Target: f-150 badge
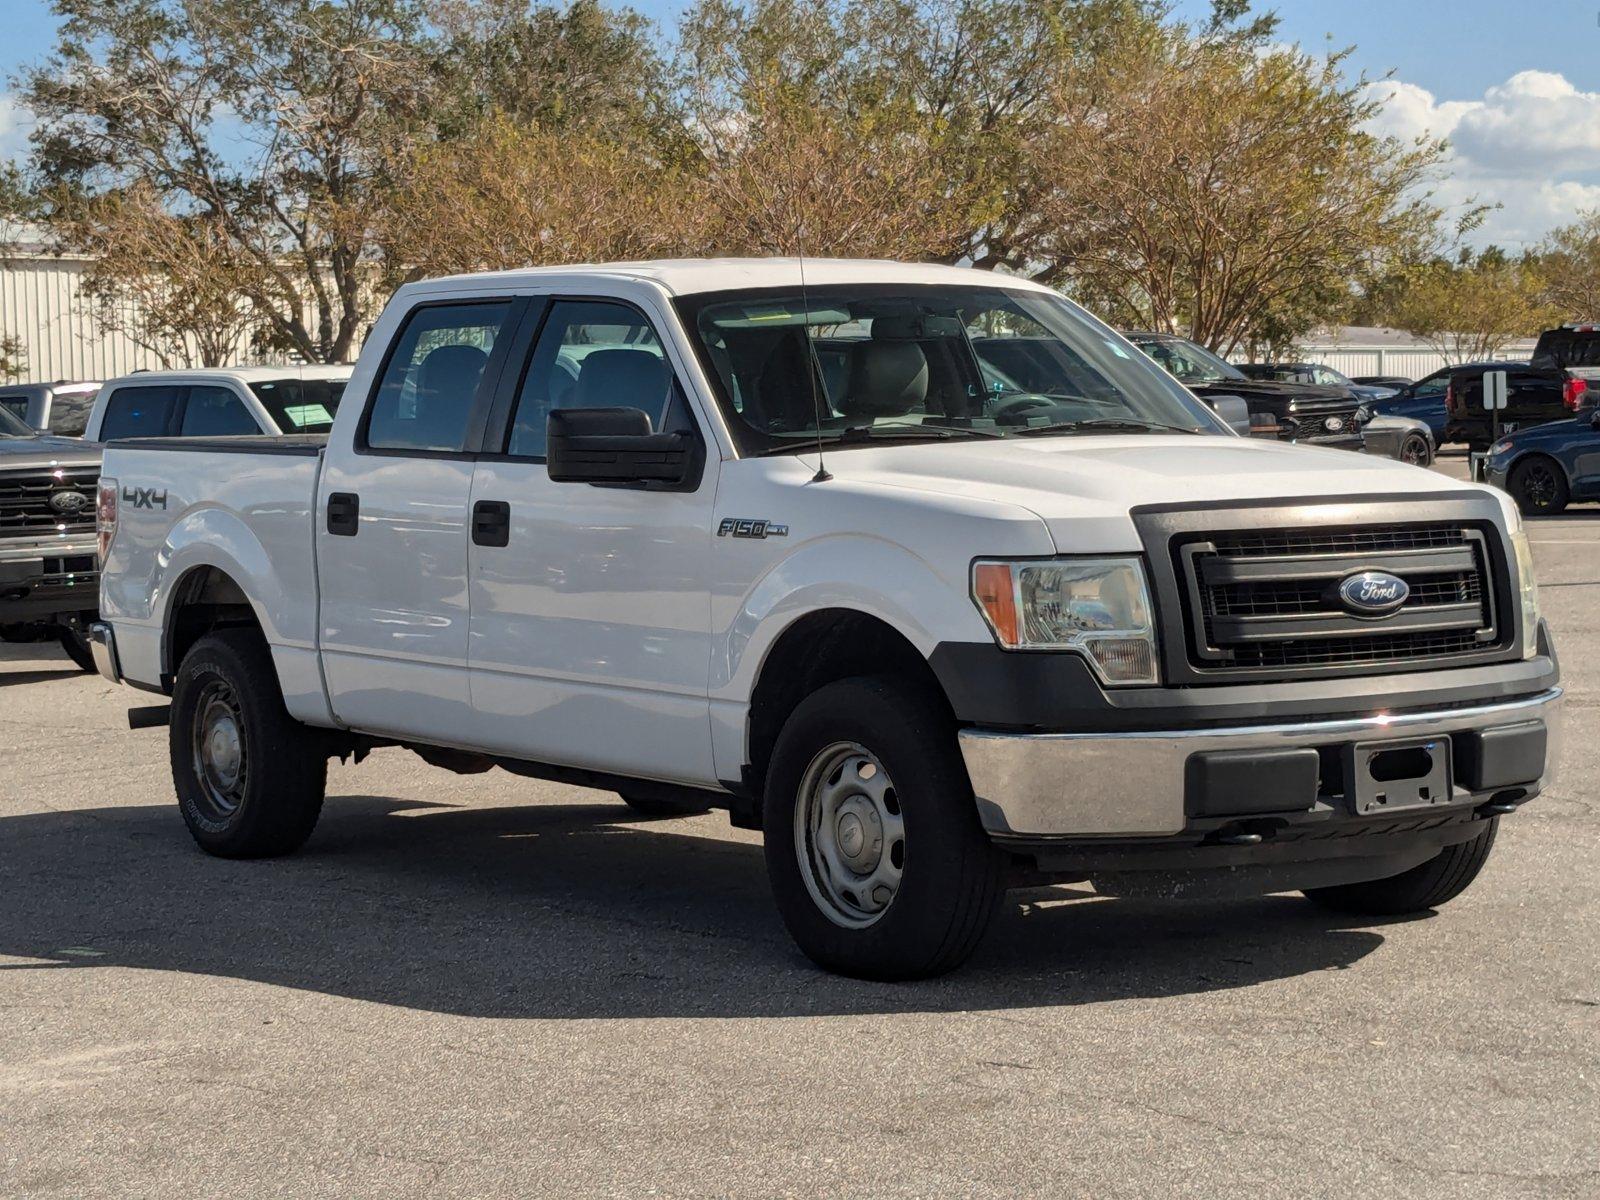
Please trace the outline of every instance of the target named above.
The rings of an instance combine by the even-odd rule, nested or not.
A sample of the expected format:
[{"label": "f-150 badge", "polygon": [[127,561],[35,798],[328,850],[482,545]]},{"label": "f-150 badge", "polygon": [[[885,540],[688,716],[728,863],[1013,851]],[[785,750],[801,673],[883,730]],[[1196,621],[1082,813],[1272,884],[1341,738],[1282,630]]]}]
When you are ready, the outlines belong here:
[{"label": "f-150 badge", "polygon": [[736,518],[729,517],[721,520],[716,536],[755,539],[764,539],[770,537],[787,537],[789,532],[787,526],[765,520]]}]

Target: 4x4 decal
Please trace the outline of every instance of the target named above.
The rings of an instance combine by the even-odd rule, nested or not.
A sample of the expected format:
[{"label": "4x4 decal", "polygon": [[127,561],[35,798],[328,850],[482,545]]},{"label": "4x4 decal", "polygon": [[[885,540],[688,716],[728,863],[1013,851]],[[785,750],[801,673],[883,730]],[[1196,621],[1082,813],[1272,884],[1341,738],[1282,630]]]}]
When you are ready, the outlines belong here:
[{"label": "4x4 decal", "polygon": [[165,510],[168,504],[168,492],[164,489],[123,487],[122,500],[136,509],[150,509],[159,508]]}]

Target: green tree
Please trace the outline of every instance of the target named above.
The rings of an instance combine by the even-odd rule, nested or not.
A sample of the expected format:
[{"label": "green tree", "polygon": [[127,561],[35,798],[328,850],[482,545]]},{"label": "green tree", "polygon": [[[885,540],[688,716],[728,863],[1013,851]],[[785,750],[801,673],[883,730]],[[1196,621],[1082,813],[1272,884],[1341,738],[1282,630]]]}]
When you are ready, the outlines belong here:
[{"label": "green tree", "polygon": [[57,0],[62,21],[54,54],[22,75],[23,99],[38,117],[32,164],[45,217],[67,247],[89,249],[120,237],[104,224],[126,214],[145,220],[147,204],[118,202],[136,186],[216,252],[211,261],[174,257],[166,286],[178,294],[204,288],[206,275],[221,265],[263,323],[269,345],[307,359],[337,361],[350,357],[377,304],[374,282],[381,267],[373,232],[392,192],[395,150],[416,136],[432,83],[432,49],[416,0]]},{"label": "green tree", "polygon": [[1413,272],[1405,285],[1390,300],[1384,313],[1385,323],[1403,329],[1437,349],[1450,362],[1466,362],[1487,358],[1513,340],[1533,336],[1545,327],[1560,320],[1559,311],[1546,302],[1546,280],[1534,259],[1514,260],[1493,246],[1477,254],[1463,250],[1455,261],[1439,258]]},{"label": "green tree", "polygon": [[1585,321],[1600,318],[1600,209],[1580,212],[1577,221],[1552,231],[1538,249],[1537,253],[1543,285],[1542,298],[1563,316],[1559,319]]}]

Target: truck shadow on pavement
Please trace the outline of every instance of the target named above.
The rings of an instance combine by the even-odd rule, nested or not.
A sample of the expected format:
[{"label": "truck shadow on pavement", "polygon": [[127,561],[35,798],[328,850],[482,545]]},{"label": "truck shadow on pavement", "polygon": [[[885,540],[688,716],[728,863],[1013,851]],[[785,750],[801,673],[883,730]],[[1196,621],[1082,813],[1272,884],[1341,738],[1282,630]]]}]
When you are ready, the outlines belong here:
[{"label": "truck shadow on pavement", "polygon": [[962,972],[923,984],[881,985],[832,977],[812,967],[791,944],[770,900],[759,843],[728,840],[723,815],[642,824],[618,803],[483,808],[415,804],[367,795],[330,798],[318,831],[300,855],[271,861],[228,862],[195,850],[173,807],[122,807],[20,815],[0,822],[0,953],[23,961],[0,963],[0,971],[99,970],[112,966],[228,977],[424,1010],[498,1018],[747,1017],[1009,1009],[1209,992],[1351,966],[1384,942],[1371,928],[1354,928],[1294,897],[1228,903],[1150,903],[1094,898],[1087,888],[1040,889],[1010,895],[984,946]]}]

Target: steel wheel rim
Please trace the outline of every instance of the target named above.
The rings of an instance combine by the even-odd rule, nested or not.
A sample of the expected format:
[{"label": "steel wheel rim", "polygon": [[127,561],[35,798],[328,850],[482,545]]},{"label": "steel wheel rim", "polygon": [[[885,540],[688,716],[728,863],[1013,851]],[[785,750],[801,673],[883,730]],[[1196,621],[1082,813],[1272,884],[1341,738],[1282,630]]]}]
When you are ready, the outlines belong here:
[{"label": "steel wheel rim", "polygon": [[236,812],[242,802],[247,778],[247,751],[242,714],[236,694],[230,686],[219,680],[212,680],[203,687],[197,700],[192,728],[192,753],[194,773],[199,786],[200,806],[211,820],[226,821]]},{"label": "steel wheel rim", "polygon": [[1538,507],[1545,507],[1554,501],[1556,490],[1556,482],[1552,470],[1543,464],[1533,463],[1525,471],[1523,487],[1524,494],[1531,503]]},{"label": "steel wheel rim", "polygon": [[802,777],[795,807],[795,847],[802,877],[816,906],[833,924],[850,929],[862,929],[879,921],[897,896],[903,875],[905,831],[899,799],[890,776],[878,758],[859,744],[839,741],[818,752]]}]

